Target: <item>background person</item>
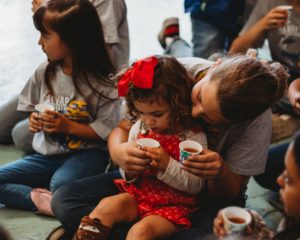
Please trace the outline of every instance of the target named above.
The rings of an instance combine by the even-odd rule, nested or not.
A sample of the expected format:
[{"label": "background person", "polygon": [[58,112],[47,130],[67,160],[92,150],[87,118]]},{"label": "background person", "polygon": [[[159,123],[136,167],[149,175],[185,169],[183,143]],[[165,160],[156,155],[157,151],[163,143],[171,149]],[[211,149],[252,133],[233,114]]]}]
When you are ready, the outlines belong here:
[{"label": "background person", "polygon": [[[286,154],[290,141],[288,141],[271,147],[269,152],[268,157],[266,168],[264,173],[257,176],[255,176],[255,180],[263,187],[271,190],[275,192],[279,191],[280,187],[277,183],[276,180],[284,168],[284,158]],[[291,83],[288,90],[288,97],[290,102],[293,107],[295,113],[299,115],[300,113],[300,79],[298,78]]]},{"label": "background person", "polygon": [[[34,24],[41,34],[39,43],[50,61],[40,65],[21,92],[18,110],[30,113],[30,130],[34,132],[33,147],[36,153],[0,167],[0,202],[8,207],[40,212],[51,215],[50,203],[52,192],[65,183],[70,181],[104,172],[108,162],[108,156],[106,140],[110,132],[119,120],[119,114],[120,102],[117,98],[114,81],[107,77],[115,71],[107,51],[104,40],[100,22],[95,9],[88,0],[51,0],[44,6],[40,7],[34,15]],[[40,103],[47,103],[53,107],[54,111],[46,110],[46,112],[40,115],[35,111],[35,106]]]},{"label": "background person", "polygon": [[[284,212],[287,217],[280,222],[278,230],[273,239],[298,239],[300,236],[300,208],[299,204],[300,198],[300,136],[299,132],[298,132],[289,146],[285,158],[285,169],[282,173],[277,179],[278,184],[280,187],[280,193],[281,199],[283,203]],[[214,231],[217,236],[225,236],[229,234],[223,227],[223,220],[222,215],[220,212],[217,217],[214,221]],[[258,225],[257,227],[254,222],[254,226],[252,224],[246,233],[251,236],[252,233],[255,237],[255,239],[263,239],[259,236],[253,234],[260,234],[252,230],[256,228],[260,229]]]},{"label": "background person", "polygon": [[[290,76],[289,83],[300,77],[300,33],[300,0],[259,0],[239,35],[233,42],[229,52],[233,54],[246,51],[250,47],[261,47],[266,39],[268,40],[268,44],[273,61],[277,61],[286,66],[289,70]],[[272,111],[275,113],[279,113],[294,114],[293,109],[286,96],[284,99],[272,106]],[[282,5],[289,5],[293,7],[289,15],[287,10],[281,9],[277,6]]]},{"label": "background person", "polygon": [[[128,65],[129,55],[129,37],[127,17],[127,8],[124,0],[91,0],[96,9],[102,24],[104,37],[106,45],[109,51],[110,56],[116,68],[119,69]],[[33,152],[32,145],[33,134],[29,130],[28,113],[17,111],[18,100],[18,96],[15,96],[4,104],[0,106],[0,143],[5,144],[9,144],[13,142],[17,147],[29,153]],[[44,1],[45,4],[48,0],[32,0],[32,11],[35,12]]]}]

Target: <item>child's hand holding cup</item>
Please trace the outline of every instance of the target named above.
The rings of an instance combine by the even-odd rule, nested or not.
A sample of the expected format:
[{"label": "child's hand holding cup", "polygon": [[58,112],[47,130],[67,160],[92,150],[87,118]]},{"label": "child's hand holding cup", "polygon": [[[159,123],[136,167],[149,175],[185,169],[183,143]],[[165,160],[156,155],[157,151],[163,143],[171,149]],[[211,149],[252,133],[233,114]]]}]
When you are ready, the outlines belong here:
[{"label": "child's hand holding cup", "polygon": [[[139,138],[141,139],[137,139],[136,142],[138,145],[138,146],[142,148],[143,147],[147,147],[158,148],[160,147],[160,143],[157,141],[153,139],[149,138]],[[153,161],[149,164],[153,167],[155,167],[158,163],[154,161]]]},{"label": "child's hand holding cup", "polygon": [[46,114],[47,109],[48,111],[52,111],[56,110],[53,108],[55,107],[48,103],[40,103],[35,106],[35,110],[38,112],[40,120],[41,119],[43,118],[43,115],[47,115]]},{"label": "child's hand holding cup", "polygon": [[40,115],[44,114],[47,111],[45,110],[54,111],[54,106],[50,105],[52,104],[46,103],[40,103],[36,105],[35,108],[35,109],[39,114]]},{"label": "child's hand holding cup", "polygon": [[184,140],[186,141],[182,141],[179,145],[180,153],[180,162],[182,162],[190,156],[193,155],[198,155],[202,152],[203,148],[201,144],[195,141],[189,140]]}]

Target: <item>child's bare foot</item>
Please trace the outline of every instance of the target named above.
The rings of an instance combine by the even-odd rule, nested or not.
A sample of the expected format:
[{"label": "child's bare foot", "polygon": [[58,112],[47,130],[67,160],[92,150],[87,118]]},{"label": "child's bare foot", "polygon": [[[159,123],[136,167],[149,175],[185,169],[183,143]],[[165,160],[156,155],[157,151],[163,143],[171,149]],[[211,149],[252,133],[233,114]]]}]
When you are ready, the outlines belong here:
[{"label": "child's bare foot", "polygon": [[53,212],[51,208],[51,204],[52,193],[46,189],[38,188],[34,189],[33,189],[30,194],[31,199],[37,208],[38,209],[37,214],[42,214],[50,216],[54,216]]}]

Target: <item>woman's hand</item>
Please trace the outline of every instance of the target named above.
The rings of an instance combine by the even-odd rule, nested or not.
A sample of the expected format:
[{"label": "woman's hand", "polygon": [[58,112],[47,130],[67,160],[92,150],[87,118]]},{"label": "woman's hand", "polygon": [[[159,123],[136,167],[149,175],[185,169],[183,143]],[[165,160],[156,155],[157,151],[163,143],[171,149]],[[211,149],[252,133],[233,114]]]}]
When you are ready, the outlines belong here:
[{"label": "woman's hand", "polygon": [[284,10],[277,7],[276,7],[272,9],[260,20],[260,22],[265,30],[269,30],[277,28],[281,28],[285,26],[287,19],[288,15],[287,10]]},{"label": "woman's hand", "polygon": [[157,148],[149,147],[145,147],[143,148],[146,152],[146,155],[152,160],[150,164],[152,167],[158,170],[165,171],[169,163],[170,159],[170,157],[166,151],[161,147]]},{"label": "woman's hand", "polygon": [[216,152],[208,150],[206,150],[206,149],[202,151],[200,155],[191,156],[183,161],[182,166],[182,168],[189,172],[194,174],[205,179],[213,179],[217,177],[221,172],[224,162],[223,163],[223,158]]},{"label": "woman's hand", "polygon": [[43,127],[43,130],[48,133],[68,133],[68,131],[70,123],[71,120],[70,120],[63,115],[57,112],[53,111],[45,110],[47,111],[40,116],[40,121]]},{"label": "woman's hand", "polygon": [[33,111],[30,115],[29,120],[29,130],[34,133],[36,133],[42,130],[42,125],[39,119],[40,119],[40,117],[38,113],[34,112]]}]

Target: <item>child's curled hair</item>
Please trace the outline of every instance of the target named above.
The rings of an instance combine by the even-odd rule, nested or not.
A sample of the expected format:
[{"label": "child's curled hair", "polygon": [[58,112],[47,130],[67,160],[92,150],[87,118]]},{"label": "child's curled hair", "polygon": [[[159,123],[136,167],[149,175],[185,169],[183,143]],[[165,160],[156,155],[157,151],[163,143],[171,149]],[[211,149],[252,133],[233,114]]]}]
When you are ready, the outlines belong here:
[{"label": "child's curled hair", "polygon": [[[171,113],[171,121],[170,129],[175,132],[179,132],[186,129],[190,129],[192,126],[191,107],[192,108],[191,98],[192,80],[185,69],[175,58],[168,56],[156,56],[157,64],[154,69],[153,83],[152,88],[146,89],[140,88],[135,86],[132,81],[129,84],[128,91],[125,95],[127,110],[132,122],[136,121],[139,117],[139,113],[135,107],[134,102],[141,102],[158,103],[164,102],[169,105]],[[116,75],[118,81],[122,78],[124,74],[134,68],[136,63],[132,66],[122,71]],[[139,81],[143,81],[143,79],[139,79]],[[138,61],[144,61],[143,59]]]}]

